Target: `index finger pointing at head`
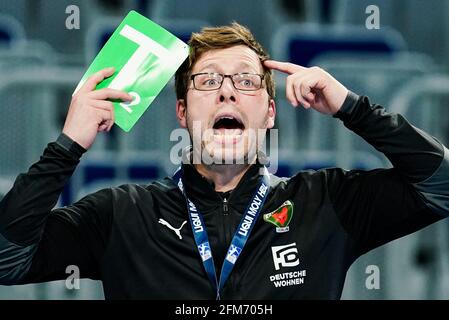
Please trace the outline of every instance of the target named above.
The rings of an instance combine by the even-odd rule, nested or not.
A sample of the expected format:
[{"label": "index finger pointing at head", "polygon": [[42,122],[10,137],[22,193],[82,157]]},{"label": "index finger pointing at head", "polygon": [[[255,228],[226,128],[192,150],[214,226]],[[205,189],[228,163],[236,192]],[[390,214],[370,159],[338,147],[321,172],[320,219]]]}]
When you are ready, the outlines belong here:
[{"label": "index finger pointing at head", "polygon": [[115,68],[111,67],[109,67],[101,70],[94,74],[89,77],[79,91],[85,93],[93,91],[100,82],[106,78],[109,77],[114,74]]},{"label": "index finger pointing at head", "polygon": [[277,70],[288,74],[292,74],[306,69],[306,68],[292,63],[286,62],[281,62],[274,60],[267,60],[263,62],[265,66],[271,69]]}]

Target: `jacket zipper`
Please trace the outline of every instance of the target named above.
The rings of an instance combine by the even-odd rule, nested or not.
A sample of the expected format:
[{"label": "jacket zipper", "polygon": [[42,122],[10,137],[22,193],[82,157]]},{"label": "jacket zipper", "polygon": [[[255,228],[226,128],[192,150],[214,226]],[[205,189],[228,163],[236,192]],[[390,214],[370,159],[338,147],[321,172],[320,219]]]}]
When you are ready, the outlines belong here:
[{"label": "jacket zipper", "polygon": [[228,215],[229,211],[228,213],[228,202],[226,198],[224,198],[223,201],[223,211],[224,215]]}]

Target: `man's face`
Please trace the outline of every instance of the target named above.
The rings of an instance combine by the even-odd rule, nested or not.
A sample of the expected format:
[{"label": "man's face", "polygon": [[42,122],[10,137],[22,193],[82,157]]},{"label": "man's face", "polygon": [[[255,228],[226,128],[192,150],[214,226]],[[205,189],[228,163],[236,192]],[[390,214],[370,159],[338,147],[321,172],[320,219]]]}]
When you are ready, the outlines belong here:
[{"label": "man's face", "polygon": [[[262,143],[267,128],[272,128],[274,124],[275,112],[275,102],[269,98],[264,81],[261,89],[254,91],[238,91],[229,77],[224,79],[220,89],[212,91],[201,91],[194,88],[192,80],[187,90],[186,102],[178,99],[177,106],[177,116],[182,127],[187,128],[192,139],[195,152],[201,151],[203,163],[205,155],[217,163],[228,163],[232,161],[236,163],[248,163],[245,161],[253,161],[257,145]],[[263,69],[259,58],[256,53],[247,46],[240,45],[229,48],[212,50],[203,54],[193,67],[192,74],[203,73],[217,73],[231,75],[242,73],[263,74]],[[201,150],[197,148],[201,146]]]}]

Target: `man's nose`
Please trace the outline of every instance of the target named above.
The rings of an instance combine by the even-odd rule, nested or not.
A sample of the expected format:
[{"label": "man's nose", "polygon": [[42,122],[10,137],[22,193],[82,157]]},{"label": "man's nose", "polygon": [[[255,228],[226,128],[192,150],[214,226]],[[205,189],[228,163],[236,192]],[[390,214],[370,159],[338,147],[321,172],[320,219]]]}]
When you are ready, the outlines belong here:
[{"label": "man's nose", "polygon": [[219,92],[218,99],[219,97],[219,102],[223,102],[228,101],[235,102],[237,101],[236,96],[236,90],[230,77],[224,77],[222,85],[220,89],[219,88]]}]

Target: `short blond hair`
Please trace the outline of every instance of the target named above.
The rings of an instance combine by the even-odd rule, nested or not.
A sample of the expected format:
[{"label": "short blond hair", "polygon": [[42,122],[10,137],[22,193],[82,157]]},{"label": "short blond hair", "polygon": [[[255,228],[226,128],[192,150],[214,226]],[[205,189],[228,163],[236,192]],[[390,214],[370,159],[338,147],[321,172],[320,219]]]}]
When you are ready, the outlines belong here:
[{"label": "short blond hair", "polygon": [[228,26],[210,27],[203,28],[199,33],[193,33],[188,43],[190,47],[189,57],[176,72],[175,77],[175,83],[177,99],[186,99],[187,89],[189,85],[192,68],[198,60],[205,52],[216,49],[223,49],[239,45],[245,45],[254,51],[258,56],[262,64],[264,72],[264,77],[268,94],[271,98],[275,98],[275,86],[272,71],[263,65],[263,61],[268,60],[269,56],[260,43],[254,37],[248,28],[237,23],[237,21]]}]

